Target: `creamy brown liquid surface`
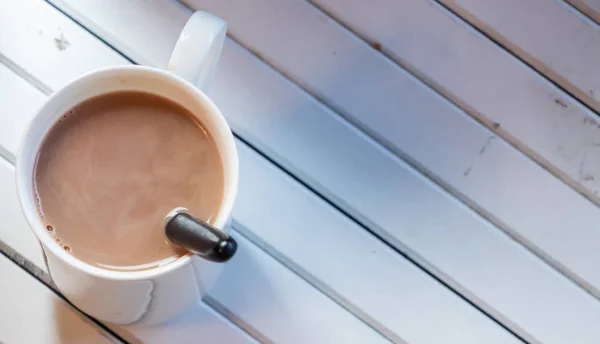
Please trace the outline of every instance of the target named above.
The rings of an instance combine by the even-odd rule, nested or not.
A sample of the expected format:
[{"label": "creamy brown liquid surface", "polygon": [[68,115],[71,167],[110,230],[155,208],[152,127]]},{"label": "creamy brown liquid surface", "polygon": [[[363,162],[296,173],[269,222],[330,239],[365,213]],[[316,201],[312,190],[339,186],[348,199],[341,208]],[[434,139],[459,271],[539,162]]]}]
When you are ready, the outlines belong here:
[{"label": "creamy brown liquid surface", "polygon": [[174,207],[185,207],[197,218],[210,222],[221,205],[224,189],[224,170],[216,144],[186,109],[164,98],[146,93],[126,91],[102,95],[83,102],[71,110],[50,130],[40,149],[34,175],[35,195],[38,200],[40,215],[49,232],[63,248],[77,258],[91,265],[114,270],[129,271],[149,269],[166,264],[184,255],[185,251],[168,243],[164,235],[163,219]]}]

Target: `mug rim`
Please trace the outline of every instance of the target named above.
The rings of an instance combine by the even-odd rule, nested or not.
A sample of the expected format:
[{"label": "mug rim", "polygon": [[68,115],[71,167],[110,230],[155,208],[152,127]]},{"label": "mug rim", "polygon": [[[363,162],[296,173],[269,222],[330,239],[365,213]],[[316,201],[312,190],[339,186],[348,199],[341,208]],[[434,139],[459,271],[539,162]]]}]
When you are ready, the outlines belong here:
[{"label": "mug rim", "polygon": [[[199,102],[207,109],[209,114],[216,122],[217,130],[223,134],[224,140],[230,142],[216,141],[218,145],[225,145],[222,161],[224,166],[225,174],[230,176],[229,181],[225,184],[223,200],[215,218],[215,227],[225,229],[230,218],[237,192],[239,176],[239,162],[234,138],[230,128],[221,112],[214,103],[206,94],[186,80],[174,74],[164,70],[152,67],[135,65],[102,68],[88,72],[74,79],[53,93],[49,97],[29,122],[20,143],[15,164],[15,173],[17,194],[20,206],[29,226],[41,243],[44,249],[48,249],[66,263],[77,269],[94,276],[114,280],[142,280],[159,276],[180,268],[191,262],[193,254],[188,253],[167,264],[153,268],[135,271],[122,271],[106,269],[89,264],[68,253],[59,246],[52,237],[48,235],[36,209],[33,192],[26,187],[26,179],[34,177],[25,175],[21,171],[26,170],[26,163],[23,158],[27,144],[32,138],[31,130],[49,105],[57,99],[67,97],[70,90],[85,84],[93,83],[96,78],[112,73],[119,74],[129,72],[139,73],[157,77],[161,83],[171,82],[184,90],[192,94],[194,100]],[[56,119],[45,131],[44,135],[54,126]],[[82,101],[71,103],[73,107]],[[185,106],[181,103],[169,98],[169,99]],[[38,146],[34,154],[39,152]],[[217,140],[213,132],[213,139]],[[109,92],[100,92],[104,94]]]}]

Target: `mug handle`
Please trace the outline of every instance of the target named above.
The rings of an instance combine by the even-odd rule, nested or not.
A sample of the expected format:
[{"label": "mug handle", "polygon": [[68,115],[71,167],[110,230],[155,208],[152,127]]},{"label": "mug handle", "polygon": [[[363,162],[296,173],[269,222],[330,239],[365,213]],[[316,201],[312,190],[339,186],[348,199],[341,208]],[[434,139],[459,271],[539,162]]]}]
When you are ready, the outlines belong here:
[{"label": "mug handle", "polygon": [[171,55],[167,68],[167,70],[185,79],[200,89],[202,92],[207,93],[213,78],[220,56],[226,34],[227,26],[224,20],[206,12],[200,11],[196,11],[189,19],[181,33]]},{"label": "mug handle", "polygon": [[[213,78],[218,62],[226,34],[226,22],[220,18],[203,11],[196,11],[189,19],[181,33],[171,55],[167,70],[189,81],[203,92],[207,93]],[[185,208],[175,208],[165,219],[165,233],[170,242],[184,248],[201,257],[214,262],[225,262],[233,256],[238,248],[235,240],[219,229],[182,211]]]}]

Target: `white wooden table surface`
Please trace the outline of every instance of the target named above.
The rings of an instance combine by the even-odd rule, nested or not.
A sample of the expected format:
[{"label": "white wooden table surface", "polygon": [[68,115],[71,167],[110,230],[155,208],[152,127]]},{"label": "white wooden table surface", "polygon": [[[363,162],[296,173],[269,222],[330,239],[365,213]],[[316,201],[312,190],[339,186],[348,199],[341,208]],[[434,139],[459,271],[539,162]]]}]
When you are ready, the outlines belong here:
[{"label": "white wooden table surface", "polygon": [[[312,0],[18,0],[0,0],[0,305],[0,343],[425,343],[462,344],[527,343],[594,344],[600,340],[600,0]],[[227,20],[229,31],[211,95],[231,125],[238,143],[241,173],[239,196],[233,215],[234,235],[240,244],[239,254],[229,262],[209,295],[170,323],[149,327],[104,325],[78,311],[57,293],[46,270],[40,247],[21,214],[15,192],[13,163],[20,138],[30,117],[52,92],[82,73],[106,66],[137,64],[164,67],[179,33],[193,10],[207,10]]]}]

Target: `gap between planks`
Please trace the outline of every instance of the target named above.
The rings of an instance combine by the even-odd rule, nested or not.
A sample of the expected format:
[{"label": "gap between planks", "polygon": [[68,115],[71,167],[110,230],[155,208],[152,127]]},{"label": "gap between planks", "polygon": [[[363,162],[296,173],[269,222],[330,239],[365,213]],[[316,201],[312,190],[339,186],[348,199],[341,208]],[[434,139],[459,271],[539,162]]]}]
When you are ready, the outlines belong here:
[{"label": "gap between planks", "polygon": [[[286,72],[274,65],[259,52],[244,43],[234,35],[228,32],[227,36],[273,70],[287,79],[323,105],[329,108],[347,123],[363,132],[389,153],[397,156],[411,167],[423,175],[436,185],[462,203],[474,212],[507,234],[513,241],[527,248],[535,256],[548,263],[548,266],[578,285],[587,293],[600,301],[600,292],[588,282],[574,274],[560,262],[544,252],[536,245],[521,235],[504,222],[486,210],[459,190],[427,168],[402,150],[390,145],[387,140],[366,126],[354,120],[345,111],[311,89]],[[516,139],[501,129],[498,123],[485,120],[483,116],[477,115],[473,116],[474,110],[463,102],[458,102],[439,91],[440,86],[425,75],[408,67],[385,52],[379,43],[367,39],[336,18],[330,13],[311,0],[307,0],[309,3],[349,32],[370,46],[375,51],[420,81],[440,96],[455,106],[470,114],[473,119],[500,137],[509,145],[525,155],[534,163],[583,196],[587,199],[600,206],[600,199],[593,198],[587,191],[580,188],[577,183],[527,146],[518,143]],[[424,272],[430,276],[521,340],[525,339],[495,317],[490,311],[471,300],[472,296],[465,296],[466,292],[460,292],[461,288],[453,283],[435,268],[422,259],[411,250],[403,246],[395,247],[388,236],[381,235],[370,228],[369,224],[342,208],[328,198],[324,193],[301,180],[298,176],[287,168],[269,157],[259,149],[239,136],[234,135],[248,145],[295,180],[303,185],[330,205],[335,208],[371,234],[418,267]],[[259,246],[265,245],[261,240],[254,242]],[[187,9],[194,10],[186,4],[182,3]],[[338,303],[345,307],[342,299]],[[467,169],[465,173],[468,174],[471,170]],[[286,265],[293,266],[286,261]],[[547,165],[554,167],[550,169]]]},{"label": "gap between planks", "polygon": [[595,7],[596,8],[592,8],[587,2],[593,2],[596,0],[563,0],[565,4],[569,6],[572,10],[577,12],[586,17],[591,21],[595,22],[596,24],[600,25],[600,12],[597,11],[600,10],[600,2],[596,2]]},{"label": "gap between planks", "polygon": [[[281,255],[263,240],[234,221],[234,229],[268,255],[280,263],[290,268],[293,273],[348,311],[356,316],[361,322],[389,339],[392,335],[384,333],[380,330],[386,327],[380,324],[374,328],[373,323],[378,324],[377,320],[369,316],[357,308],[352,306],[334,291],[323,283],[319,283],[312,275]],[[6,244],[0,240],[0,251],[23,269],[50,288],[79,312],[85,314],[63,297],[52,280],[51,276]],[[207,295],[202,301],[233,323],[249,335],[262,343],[269,343],[270,341],[249,325],[220,304],[214,299]],[[52,91],[49,87],[29,73],[17,64],[0,54],[0,62],[46,95],[50,95]],[[325,202],[349,217],[353,219],[351,215],[339,208],[322,195],[299,179],[283,167],[238,135],[234,133],[235,138],[245,143],[258,154],[281,169],[287,176],[311,190]],[[451,290],[454,290],[445,283],[402,252],[391,246],[380,238],[380,240],[421,269],[424,273],[430,276]],[[14,166],[15,158],[13,154],[5,150],[0,145],[0,159],[4,159],[10,164]],[[93,318],[89,318],[96,324],[123,340],[121,337]],[[485,314],[486,313],[459,293],[454,292],[461,298]],[[372,231],[356,220],[355,222],[369,232]],[[110,46],[116,52],[125,56],[115,48]],[[376,233],[372,233],[376,237],[380,237]],[[497,322],[494,318],[488,315],[492,320]],[[133,60],[127,59],[133,63],[137,65]],[[504,328],[511,333],[510,329]]]},{"label": "gap between planks", "polygon": [[[513,40],[510,36],[505,36],[491,24],[487,23],[476,14],[469,11],[468,5],[463,7],[455,0],[433,0],[442,8],[453,15],[475,31],[504,50],[554,86],[562,91],[592,112],[598,115],[599,102],[593,96],[593,89],[588,90],[587,92],[582,89],[583,87],[576,82],[571,82],[564,72],[556,71],[551,67],[551,64],[542,57],[536,57],[533,50],[529,50]],[[598,25],[583,13],[562,0],[555,0],[555,2],[567,9],[580,20],[598,29]]]},{"label": "gap between planks", "polygon": [[[49,87],[28,73],[22,68],[8,59],[4,59],[10,62],[11,66],[9,69],[19,76],[22,77],[28,81],[33,80],[39,85],[33,85],[45,94],[49,94],[53,92]],[[235,320],[240,320],[239,318],[234,316],[230,317],[232,313],[228,311],[221,314],[252,337],[259,340],[268,342],[263,336],[244,322],[239,323]],[[44,278],[45,279],[50,279],[49,275],[21,256],[17,254],[17,260],[22,262],[27,266],[32,266],[35,270],[39,270]],[[112,46],[107,44],[108,47],[134,64],[138,64],[117,49]],[[389,337],[359,317],[356,317],[368,327],[372,328],[375,332],[379,333],[385,337]],[[11,154],[5,157],[10,164],[14,166],[14,156]],[[263,249],[265,248],[258,245],[256,246],[272,257],[271,253]],[[219,310],[225,310],[227,309],[219,305],[218,309],[212,308],[219,312]],[[297,271],[293,271],[294,274],[306,281]],[[84,26],[74,20],[81,27],[88,32],[91,32]],[[216,301],[209,298],[211,300],[213,305],[217,304]],[[70,16],[61,11],[64,15],[73,20]],[[6,250],[16,253],[16,252],[10,248]],[[323,293],[326,297],[331,298],[327,293]],[[3,155],[0,151],[0,156]],[[342,306],[342,308],[347,309],[347,308]],[[337,303],[334,299],[333,301]]]},{"label": "gap between planks", "polygon": [[[445,88],[424,73],[414,68],[388,53],[381,43],[369,39],[342,21],[336,18],[335,15],[312,0],[307,0],[313,7],[327,16],[350,33],[367,44],[375,51],[421,82],[441,97],[466,113],[477,122],[502,139],[512,147],[526,156],[533,162],[594,204],[600,207],[600,198],[591,192],[559,168],[509,133],[502,129],[499,123],[488,120],[485,116],[464,102],[449,95]],[[261,60],[287,78],[323,104],[331,109],[351,124],[367,134],[393,154],[398,154],[381,137],[365,126],[352,120],[345,112],[334,104],[321,97],[286,73],[277,68],[256,51],[240,42],[234,37],[230,37]],[[428,170],[405,154],[401,158],[409,163],[414,168],[428,177],[445,190],[467,205],[480,215],[508,233],[512,232],[502,222],[498,223],[493,216],[489,217],[489,213],[472,204],[462,193],[456,191],[440,179],[432,175]],[[438,0],[433,0],[441,7],[455,16],[490,41],[506,50],[512,56],[527,66],[536,74],[570,96],[576,102],[595,114],[600,115],[564,88],[547,77],[528,63],[510,51],[449,8]],[[512,237],[517,241],[521,239]]]},{"label": "gap between planks", "polygon": [[[560,189],[563,190],[568,190],[569,194],[569,196],[574,196],[573,198],[577,199],[582,200],[582,203],[587,203],[587,201],[583,201],[581,197],[574,192],[572,192],[570,188],[565,186],[563,183],[557,180],[556,181],[554,177],[552,177],[544,171],[538,168],[539,166],[531,163],[531,161],[523,156],[517,151],[519,150],[507,150],[513,154],[512,157],[516,156],[520,158],[516,159],[511,160],[513,161],[519,162],[523,161],[526,161],[526,165],[530,166],[535,166],[535,167],[534,171],[547,179],[552,180],[551,186],[555,186]],[[313,181],[310,180],[310,176],[303,174],[303,171],[298,171],[298,170],[294,168],[293,163],[286,164],[285,160],[281,163],[288,167],[291,171],[295,171],[294,173],[305,180],[312,185],[320,190],[331,199],[335,202],[341,203],[342,203],[342,205],[341,206],[346,208],[351,207],[344,204],[343,203],[343,200],[340,202],[339,197],[337,200],[334,193],[333,198],[331,192],[329,194],[326,187],[324,187],[317,182]],[[234,29],[233,32],[238,34],[240,38],[244,38],[250,40],[245,42],[249,44],[250,45],[260,48],[261,46],[258,42],[256,46],[252,44],[252,40],[250,36],[245,36],[242,34],[242,30],[246,29],[246,31],[251,30],[249,31],[253,30],[247,26],[245,27],[240,25],[236,32]],[[219,9],[222,10],[222,14],[226,19],[228,13],[226,9],[223,9],[227,7],[228,6],[220,6],[214,5],[214,2],[212,2],[214,6],[212,9],[215,10],[215,13],[219,14]],[[232,14],[230,18],[229,19],[231,22],[231,27],[234,28],[236,27],[236,20],[239,21],[244,21],[240,17]],[[270,61],[274,63],[278,63],[277,56],[277,54],[273,55],[268,55],[269,51],[267,51],[259,50],[266,55],[266,57],[270,59]],[[476,302],[481,303],[481,302],[482,301],[478,300],[477,295],[473,295],[469,293],[469,290],[466,291],[466,293],[462,290],[464,294],[471,298]],[[205,5],[205,7],[200,6],[198,2],[195,8],[198,9],[204,8],[210,10],[211,10],[211,6],[207,5],[207,3],[212,3],[209,1],[205,1],[201,3]],[[265,8],[261,9],[267,12],[269,7],[267,3],[257,1],[254,5],[263,4],[265,4]],[[548,269],[548,273],[551,273],[562,278],[562,275],[558,274],[555,270],[551,269]],[[259,143],[255,142],[261,140],[253,140],[254,143],[259,147],[265,148],[264,144]],[[587,297],[589,297],[589,295],[584,293],[583,290],[579,290],[579,287],[575,287],[575,284],[571,284],[580,292]],[[369,221],[369,219],[361,216],[359,212],[358,217],[363,221]],[[517,245],[519,244],[510,239],[506,239],[506,241],[510,241],[512,245]],[[306,79],[298,78],[298,74],[291,73],[298,79],[304,82],[304,81]],[[412,254],[418,258],[419,251],[415,252],[411,252],[411,255]],[[439,275],[444,276],[444,271],[442,268],[442,271],[436,271],[436,273],[441,274]],[[363,45],[365,44],[360,43],[361,47],[361,48],[365,48],[362,50],[367,50],[369,49]],[[491,150],[494,150],[497,146],[496,142],[492,145]],[[235,6],[229,6],[229,9],[234,9],[230,12],[233,13],[235,10]],[[480,130],[480,132],[487,133],[488,133],[488,136],[491,135],[487,130]],[[267,149],[265,151],[272,155],[275,154]],[[503,319],[502,321],[506,321],[506,323],[510,324],[510,320]],[[288,63],[288,68],[283,68],[288,72],[290,67],[291,68]],[[252,140],[252,136],[247,135],[247,136],[249,140]],[[296,26],[294,30],[300,30],[300,27]],[[305,34],[304,39],[306,40],[310,39]],[[503,146],[508,146],[503,141],[502,143]],[[406,249],[400,244],[401,249],[404,250]],[[537,309],[543,309],[543,307],[539,307],[542,305],[537,305],[539,308]],[[596,207],[591,205],[590,206],[593,210]],[[286,35],[288,35],[291,33],[287,30]],[[463,171],[458,171],[462,176]],[[504,306],[499,306],[500,309],[504,308],[505,310]],[[294,7],[297,11],[298,7],[298,6],[294,6]],[[454,108],[454,106],[448,106],[448,108]],[[274,156],[276,160],[278,158],[276,154]],[[356,215],[356,212],[355,212],[351,210],[350,211]],[[568,278],[564,278],[565,281],[568,281]],[[297,17],[302,17],[299,13]],[[523,248],[523,245],[518,245],[522,248]],[[277,21],[275,21],[272,22],[268,24],[274,24],[272,23]],[[448,279],[448,276],[443,277],[447,279]],[[322,19],[324,23],[326,19]],[[406,252],[410,252],[410,248]],[[504,294],[502,294],[506,297],[508,295]],[[496,315],[499,313],[491,313]],[[278,16],[281,16],[281,11]],[[469,117],[470,120],[470,117],[465,115],[464,117]],[[539,260],[540,263],[542,263],[542,260]],[[488,145],[486,144],[485,143],[484,147]],[[292,59],[293,61],[293,57],[289,57]],[[457,109],[456,112],[460,112]],[[475,172],[477,172],[477,169],[475,169]],[[545,262],[544,264],[543,262],[544,266],[546,266]],[[489,136],[488,138],[487,137],[489,143]],[[334,55],[336,55],[334,50]],[[443,173],[439,175],[444,175]],[[372,226],[372,223],[369,225]],[[503,232],[501,231],[496,231],[499,232]],[[491,311],[493,312],[493,308]],[[510,325],[508,326],[512,326],[514,325]],[[248,10],[248,8],[245,9]],[[295,23],[298,24],[298,22]],[[531,176],[531,174],[528,175]],[[528,252],[531,253],[531,251]],[[595,302],[595,300],[592,301]],[[495,305],[498,306],[498,304]],[[242,12],[243,14],[243,9]],[[324,36],[326,35],[325,33]],[[358,42],[357,45],[359,44]],[[503,234],[505,233],[504,231]]]},{"label": "gap between planks", "polygon": [[[600,208],[600,197],[563,171],[557,166],[521,142],[515,137],[500,128],[493,128],[497,123],[488,121],[485,116],[465,103],[449,95],[450,93],[445,91],[443,87],[421,72],[417,71],[409,66],[405,66],[391,55],[379,50],[382,54],[421,80],[440,95],[453,104],[462,109],[474,119],[501,137],[512,146],[527,156],[539,166],[560,180],[591,202]],[[586,101],[582,100],[589,98],[585,93],[572,91],[562,85],[569,85],[576,91],[577,88],[560,75],[549,70],[547,71],[548,75],[544,74],[543,67],[538,67],[527,59],[536,60],[531,55],[506,39],[504,43],[499,39],[484,31],[481,27],[486,27],[484,23],[475,18],[469,19],[440,0],[433,0],[439,6],[474,31],[505,51],[521,63],[529,68],[531,72],[542,78],[553,86],[567,95],[577,104],[596,115],[600,115],[592,106],[588,105],[591,100]],[[571,4],[563,2],[564,6],[579,16],[591,21],[589,17]],[[366,39],[342,23],[338,21],[342,25],[362,39]],[[325,13],[328,13],[320,7],[312,0],[308,1]],[[596,291],[585,289],[600,299]],[[567,105],[557,99],[556,103],[564,107]]]},{"label": "gap between planks", "polygon": [[30,73],[24,69],[16,63],[4,55],[0,51],[0,64],[2,64],[33,86],[46,96],[48,96],[53,92],[50,88]]},{"label": "gap between planks", "polygon": [[128,343],[125,339],[110,329],[104,324],[89,316],[83,312],[68,300],[59,292],[50,275],[38,267],[13,249],[1,240],[0,241],[0,253],[8,259],[18,267],[26,272],[46,287],[47,287],[63,301],[71,307],[80,317],[83,321],[98,329],[98,330],[103,336],[116,343]]},{"label": "gap between planks", "polygon": [[[396,246],[392,244],[393,240],[387,235],[382,235],[374,231],[367,224],[333,202],[321,192],[305,182],[284,166],[267,155],[245,139],[234,133],[235,137],[247,145],[261,156],[278,168],[289,177],[309,190],[323,201],[344,215],[358,226],[379,240],[386,246],[413,264],[421,271],[445,287],[458,297],[479,311],[488,318],[523,342],[528,343],[526,339],[494,316],[492,313],[471,298],[478,299],[467,292],[460,292],[461,287],[454,283],[436,268],[404,245]],[[311,274],[283,255],[278,253],[276,249],[267,243],[258,236],[243,227],[244,226],[233,226],[250,241],[270,256],[287,267],[302,279],[322,292],[342,307],[355,315],[364,323],[388,338],[382,330],[386,327],[374,327],[378,322],[357,307],[354,306],[331,288],[320,282]],[[417,170],[436,183],[431,174],[424,169]]]},{"label": "gap between planks", "polygon": [[[500,219],[492,214],[442,178],[438,176],[402,150],[388,144],[386,139],[364,125],[355,121],[342,109],[315,93],[310,89],[273,65],[260,54],[236,39],[232,38],[266,64],[287,78],[323,104],[331,109],[349,123],[362,131],[392,154],[397,155],[410,166],[421,173],[438,186],[464,204],[470,209],[489,222],[509,235],[514,241],[527,248],[531,248],[530,252],[542,260],[548,262],[549,266],[578,285],[587,293],[600,301],[600,292],[587,281],[573,273],[556,259],[545,253],[541,249],[521,235]],[[370,40],[360,33],[336,18],[333,14],[312,0],[307,0],[313,7],[327,16],[350,33],[366,43],[375,51],[421,82],[442,98],[466,113],[477,122],[502,139],[510,146],[521,153],[534,163],[598,207],[600,207],[600,198],[584,187],[542,156],[521,142],[509,133],[503,130],[499,124],[486,119],[485,116],[467,104],[449,95],[443,87],[425,74],[386,52],[379,42]],[[507,50],[511,55],[530,68],[536,74],[543,78],[557,88],[569,95],[574,100],[592,112],[596,112],[558,84],[551,80],[518,56]],[[498,42],[467,22],[456,13],[437,0],[433,1],[483,36],[503,48]],[[465,177],[470,173],[471,167],[465,170]],[[364,226],[360,221],[350,216]]]}]

